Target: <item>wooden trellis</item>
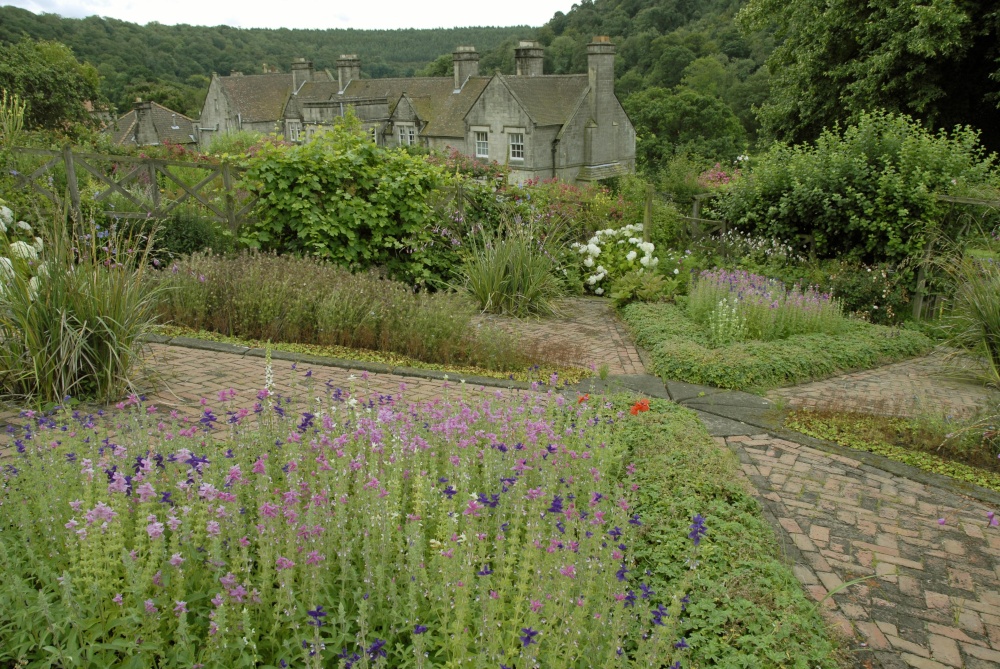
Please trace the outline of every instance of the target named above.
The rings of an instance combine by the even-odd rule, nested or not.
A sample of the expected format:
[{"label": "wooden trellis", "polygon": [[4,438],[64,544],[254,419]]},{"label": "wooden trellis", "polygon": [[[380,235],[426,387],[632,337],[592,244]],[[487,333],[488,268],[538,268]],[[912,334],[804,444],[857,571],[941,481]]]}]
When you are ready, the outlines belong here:
[{"label": "wooden trellis", "polygon": [[[237,191],[235,184],[243,170],[227,163],[213,164],[75,152],[67,147],[60,151],[14,147],[15,154],[48,157],[47,161],[30,172],[17,175],[19,186],[31,188],[59,208],[65,204],[53,184],[54,171],[61,165],[64,169],[70,209],[75,219],[80,219],[81,201],[78,174],[82,171],[91,176],[102,188],[94,197],[94,203],[106,202],[114,195],[120,196],[133,205],[136,211],[127,212],[105,211],[107,215],[122,218],[159,218],[167,216],[183,204],[198,204],[215,220],[225,223],[234,231],[258,202],[256,196]],[[149,200],[142,198],[126,188],[129,184],[140,184],[144,179],[149,186]],[[182,169],[205,173],[191,184],[174,171]],[[164,201],[161,195],[161,186],[178,187],[182,195]],[[221,180],[221,198],[209,196],[208,188]]]}]

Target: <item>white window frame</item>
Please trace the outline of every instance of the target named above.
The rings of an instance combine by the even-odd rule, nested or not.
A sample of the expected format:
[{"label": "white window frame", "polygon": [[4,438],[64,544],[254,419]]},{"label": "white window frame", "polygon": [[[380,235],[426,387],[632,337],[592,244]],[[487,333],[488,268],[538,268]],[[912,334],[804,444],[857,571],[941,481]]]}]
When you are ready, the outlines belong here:
[{"label": "white window frame", "polygon": [[396,123],[397,135],[397,141],[400,146],[411,146],[416,144],[417,132],[414,124],[402,123]]},{"label": "white window frame", "polygon": [[474,157],[489,159],[489,134],[488,129],[476,129],[474,128],[472,133],[473,137],[474,151]]},{"label": "white window frame", "polygon": [[525,134],[522,129],[514,131],[508,131],[508,153],[510,161],[519,162],[524,162],[525,158]]},{"label": "white window frame", "polygon": [[294,142],[299,142],[302,129],[302,124],[300,120],[290,119],[286,121],[287,126],[286,128],[288,137],[286,137],[287,141]]}]

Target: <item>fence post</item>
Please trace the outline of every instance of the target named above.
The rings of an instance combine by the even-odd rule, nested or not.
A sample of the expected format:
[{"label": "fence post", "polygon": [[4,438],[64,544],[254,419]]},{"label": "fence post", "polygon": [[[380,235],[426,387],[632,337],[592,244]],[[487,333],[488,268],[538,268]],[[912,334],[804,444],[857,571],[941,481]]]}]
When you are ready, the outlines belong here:
[{"label": "fence post", "polygon": [[151,186],[151,193],[153,205],[153,215],[157,216],[160,206],[160,195],[158,186],[157,171],[156,164],[154,159],[148,159],[147,169]]},{"label": "fence post", "polygon": [[654,191],[654,187],[651,183],[646,185],[644,217],[643,222],[643,240],[647,243],[651,241],[652,214]]},{"label": "fence post", "polygon": [[228,162],[223,161],[221,166],[221,170],[225,195],[225,212],[228,225],[231,231],[235,233],[237,229],[236,213],[233,192],[232,178]]},{"label": "fence post", "polygon": [[918,269],[917,283],[912,302],[912,312],[913,318],[919,320],[922,315],[926,284],[926,265],[929,263],[934,244],[933,239],[927,243],[924,257]]},{"label": "fence post", "polygon": [[81,204],[71,145],[67,143],[63,148],[63,157],[71,203],[71,217],[77,223],[81,218]]}]

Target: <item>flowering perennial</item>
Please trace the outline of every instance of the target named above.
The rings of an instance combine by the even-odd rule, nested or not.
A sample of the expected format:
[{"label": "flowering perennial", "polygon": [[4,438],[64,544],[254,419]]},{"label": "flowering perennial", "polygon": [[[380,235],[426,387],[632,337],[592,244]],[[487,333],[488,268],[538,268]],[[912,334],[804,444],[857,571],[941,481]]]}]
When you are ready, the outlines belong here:
[{"label": "flowering perennial", "polygon": [[653,255],[654,245],[641,239],[643,227],[640,223],[616,229],[612,228],[598,230],[586,244],[575,243],[570,246],[581,256],[585,272],[585,288],[598,295],[604,294],[606,285],[630,271],[653,270],[659,263],[659,259]]},{"label": "flowering perennial", "polygon": [[[407,402],[404,396],[360,396],[304,377],[309,410],[269,391],[241,411],[235,391],[227,391],[220,406],[203,406],[201,417],[166,416],[136,398],[108,417],[63,411],[52,417],[25,413],[26,426],[9,434],[13,455],[0,472],[0,552],[5,568],[0,597],[34,601],[44,592],[52,614],[94,651],[92,666],[113,666],[129,655],[145,666],[235,666],[250,658],[255,665],[320,667],[542,666],[641,667],[682,657],[676,627],[688,582],[678,582],[676,592],[653,592],[634,565],[632,551],[642,520],[631,508],[635,466],[623,467],[624,450],[613,440],[616,423],[634,419],[603,401],[567,402],[553,391],[484,399],[446,398],[426,405]],[[15,647],[16,626],[0,625],[0,664],[12,659],[2,650]],[[65,647],[63,638],[50,638],[51,645]]]}]

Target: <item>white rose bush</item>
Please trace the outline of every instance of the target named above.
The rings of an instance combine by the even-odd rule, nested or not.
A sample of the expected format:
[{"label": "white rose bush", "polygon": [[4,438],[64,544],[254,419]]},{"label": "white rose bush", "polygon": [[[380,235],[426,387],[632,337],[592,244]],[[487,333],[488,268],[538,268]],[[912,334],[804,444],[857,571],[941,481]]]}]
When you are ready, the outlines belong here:
[{"label": "white rose bush", "polygon": [[20,285],[22,290],[27,290],[29,285],[38,285],[37,274],[44,272],[40,260],[41,253],[44,249],[44,244],[41,238],[36,236],[31,225],[24,221],[16,221],[13,211],[9,208],[4,200],[0,199],[0,310],[4,304],[2,300]]},{"label": "white rose bush", "polygon": [[655,270],[660,261],[654,254],[655,247],[652,243],[643,241],[642,237],[643,225],[633,224],[618,228],[609,228],[596,231],[593,237],[586,243],[575,243],[570,246],[579,256],[584,268],[584,288],[595,295],[603,295],[612,282],[631,272],[641,273]]}]

